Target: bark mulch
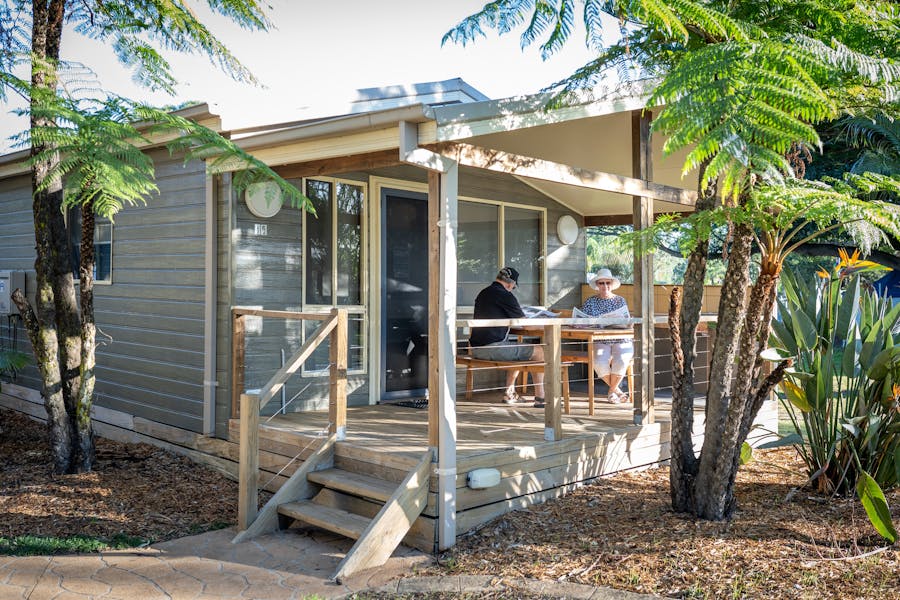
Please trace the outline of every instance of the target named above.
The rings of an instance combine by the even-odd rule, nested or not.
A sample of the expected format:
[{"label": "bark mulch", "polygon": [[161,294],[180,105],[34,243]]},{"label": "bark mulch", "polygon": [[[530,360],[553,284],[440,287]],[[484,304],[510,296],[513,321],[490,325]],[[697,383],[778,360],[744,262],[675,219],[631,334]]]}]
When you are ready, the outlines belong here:
[{"label": "bark mulch", "polygon": [[147,444],[125,444],[97,438],[95,469],[89,473],[57,476],[52,473],[46,426],[13,411],[0,409],[0,538],[12,538],[20,536],[63,537],[79,535],[112,540],[124,536],[139,538],[148,543],[176,538],[234,524],[237,517],[237,484],[212,469]]},{"label": "bark mulch", "polygon": [[[755,451],[755,460],[740,468],[736,490],[738,508],[728,522],[698,521],[670,509],[668,467],[619,474],[583,487],[563,498],[505,515],[460,540],[456,548],[443,555],[435,572],[490,574],[500,577],[551,579],[682,598],[808,598],[817,600],[847,598],[900,599],[900,543],[889,546],[874,530],[856,498],[830,498],[802,489],[785,501],[791,491],[805,483],[803,465],[792,447]],[[895,525],[900,526],[900,488],[886,493]]]},{"label": "bark mulch", "polygon": [[[879,599],[900,598],[900,543],[889,547],[876,535],[857,500],[825,497],[806,490],[799,490],[789,502],[784,499],[805,480],[802,464],[791,447],[757,452],[755,460],[741,468],[737,488],[738,507],[732,519],[725,522],[696,521],[669,509],[667,468],[615,475],[585,486],[566,497],[498,518],[459,540],[458,547],[440,556],[440,564],[424,574],[491,574],[501,578],[531,578],[597,585],[680,598],[866,598]],[[96,471],[87,474],[55,476],[50,473],[45,426],[19,414],[0,409],[0,537],[85,535],[104,537],[127,535],[150,541],[170,539],[236,522],[237,484],[213,470],[145,444],[124,444],[98,439]],[[900,489],[887,493],[895,524],[900,525]],[[509,597],[485,594],[478,598]]]}]

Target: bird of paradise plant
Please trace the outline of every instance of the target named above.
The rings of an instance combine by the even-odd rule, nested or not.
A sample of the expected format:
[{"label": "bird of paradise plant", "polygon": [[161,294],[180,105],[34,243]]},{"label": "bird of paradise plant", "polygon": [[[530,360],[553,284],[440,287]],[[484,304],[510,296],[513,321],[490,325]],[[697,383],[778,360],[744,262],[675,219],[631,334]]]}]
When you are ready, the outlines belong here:
[{"label": "bird of paradise plant", "polygon": [[837,494],[857,493],[877,533],[892,542],[898,539],[882,489],[900,485],[900,336],[900,305],[861,284],[861,275],[890,270],[874,262],[860,259],[858,251],[851,253],[840,250],[839,260],[832,270],[820,269],[818,281],[801,281],[787,269],[783,275],[783,297],[778,300],[778,319],[773,321],[770,347],[776,349],[781,357],[793,357],[795,367],[782,384],[785,397],[784,407],[796,430],[803,434],[796,446],[807,467],[810,482],[822,493]]}]

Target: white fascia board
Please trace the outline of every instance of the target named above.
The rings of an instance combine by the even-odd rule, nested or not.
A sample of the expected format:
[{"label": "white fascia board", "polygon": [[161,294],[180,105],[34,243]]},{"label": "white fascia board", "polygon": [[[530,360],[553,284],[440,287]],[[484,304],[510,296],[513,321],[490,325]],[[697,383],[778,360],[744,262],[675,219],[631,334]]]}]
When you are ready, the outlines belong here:
[{"label": "white fascia board", "polygon": [[308,122],[295,126],[238,138],[234,140],[243,150],[251,151],[265,147],[283,145],[313,139],[348,135],[372,130],[396,127],[400,121],[423,122],[430,120],[424,105],[416,104],[388,110],[347,115]]},{"label": "white fascia board", "polygon": [[645,108],[648,96],[644,94],[592,101],[551,109],[546,106],[553,98],[553,94],[546,93],[505,99],[430,108],[437,125],[436,141],[441,142],[462,140],[477,136],[581,119],[637,110]]}]

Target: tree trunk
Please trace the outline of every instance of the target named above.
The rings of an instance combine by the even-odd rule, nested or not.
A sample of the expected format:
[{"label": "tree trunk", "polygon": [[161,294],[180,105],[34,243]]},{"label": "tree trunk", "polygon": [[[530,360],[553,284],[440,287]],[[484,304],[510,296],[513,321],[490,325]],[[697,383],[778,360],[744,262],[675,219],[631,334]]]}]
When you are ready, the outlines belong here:
[{"label": "tree trunk", "polygon": [[716,341],[712,354],[704,441],[700,457],[700,465],[694,488],[694,514],[700,517],[719,521],[729,515],[733,508],[733,474],[724,474],[719,470],[720,460],[731,466],[732,456],[721,449],[735,446],[737,431],[725,431],[729,413],[733,408],[730,393],[734,366],[744,319],[746,314],[752,232],[746,224],[735,227],[734,239],[723,284],[718,316]]},{"label": "tree trunk", "polygon": [[[708,244],[702,242],[690,254],[682,288],[677,297],[674,289],[669,315],[669,322],[673,354],[672,417],[670,479],[670,492],[673,510],[680,512],[691,512],[693,505],[693,487],[699,464],[693,449],[693,431],[694,365],[696,358],[696,334],[701,311],[708,251]],[[699,198],[696,207],[697,211],[714,209],[716,202],[716,187],[711,185]]]},{"label": "tree trunk", "polygon": [[758,357],[764,342],[763,332],[768,333],[769,321],[763,323],[764,315],[771,314],[770,307],[774,302],[776,277],[763,271],[752,288],[742,332],[737,360],[738,366],[729,395],[730,403],[726,416],[724,430],[711,479],[715,484],[710,489],[706,501],[707,513],[722,519],[730,514],[734,505],[734,485],[740,462],[741,448],[762,401],[757,398]]},{"label": "tree trunk", "polygon": [[[36,250],[35,266],[37,287],[35,295],[35,311],[25,310],[33,318],[28,330],[42,379],[42,393],[47,411],[54,471],[58,473],[70,472],[73,465],[75,443],[74,398],[71,394],[73,383],[72,368],[80,359],[80,333],[77,342],[73,343],[72,311],[75,306],[74,286],[71,276],[65,224],[62,212],[62,183],[56,179],[46,186],[46,181],[59,158],[57,154],[36,162],[32,167],[33,204]],[[64,0],[33,1],[31,99],[33,107],[56,93],[57,67],[65,6]],[[30,122],[32,129],[44,124],[43,117],[36,116],[32,110]],[[31,151],[32,157],[46,150],[47,146],[33,143]],[[60,323],[65,324],[60,332]]]},{"label": "tree trunk", "polygon": [[81,355],[78,392],[75,416],[79,450],[78,457],[78,471],[88,472],[92,469],[95,455],[91,416],[91,412],[95,379],[95,347],[96,327],[94,317],[93,294],[95,257],[94,242],[95,216],[93,210],[93,201],[82,206],[82,223],[79,272],[81,311]]}]

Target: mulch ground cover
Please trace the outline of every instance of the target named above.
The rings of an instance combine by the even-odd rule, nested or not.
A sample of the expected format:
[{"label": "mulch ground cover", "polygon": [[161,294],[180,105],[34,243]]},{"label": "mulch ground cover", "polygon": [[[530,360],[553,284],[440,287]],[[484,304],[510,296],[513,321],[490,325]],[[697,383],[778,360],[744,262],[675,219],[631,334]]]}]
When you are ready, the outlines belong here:
[{"label": "mulch ground cover", "polygon": [[[802,489],[785,502],[785,498],[806,481],[802,464],[791,447],[757,452],[755,460],[740,469],[736,493],[739,506],[731,520],[723,522],[698,521],[670,511],[667,468],[619,474],[585,486],[566,497],[503,516],[458,540],[457,547],[439,557],[439,563],[422,574],[491,574],[501,578],[530,578],[588,584],[681,598],[807,598],[819,600],[855,598],[900,599],[900,544],[889,546],[873,530],[856,498],[830,498]],[[148,445],[120,443],[97,439],[97,468],[88,474],[56,476],[51,473],[45,426],[7,409],[0,412],[0,537],[88,535],[102,537],[129,536],[149,541],[171,539],[236,522],[237,483],[206,467]],[[887,492],[895,524],[900,525],[900,489]],[[468,598],[510,598],[516,595],[491,592]]]},{"label": "mulch ground cover", "polygon": [[[888,545],[874,530],[856,498],[830,498],[801,489],[785,502],[791,491],[805,483],[803,465],[792,447],[755,452],[755,460],[741,468],[736,489],[738,507],[731,520],[723,522],[700,521],[671,511],[667,468],[619,474],[582,487],[570,496],[503,516],[460,540],[456,548],[441,557],[441,572],[494,575],[499,577],[551,579],[682,598],[790,598],[829,599],[866,598],[877,599],[900,598],[900,544]],[[895,524],[900,525],[900,489],[886,493]]]},{"label": "mulch ground cover", "polygon": [[108,539],[132,537],[148,542],[167,540],[234,524],[237,516],[237,484],[215,471],[184,458],[146,444],[125,444],[97,438],[95,469],[89,473],[57,476],[52,473],[46,426],[9,410],[0,411],[0,538],[12,538],[26,535],[56,537],[80,535]]}]

